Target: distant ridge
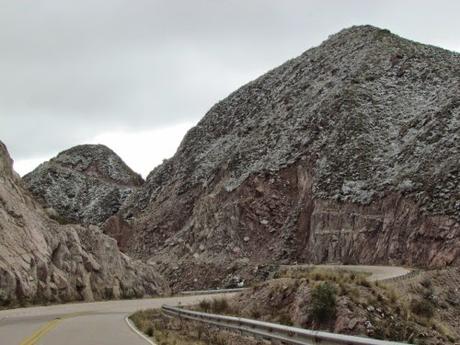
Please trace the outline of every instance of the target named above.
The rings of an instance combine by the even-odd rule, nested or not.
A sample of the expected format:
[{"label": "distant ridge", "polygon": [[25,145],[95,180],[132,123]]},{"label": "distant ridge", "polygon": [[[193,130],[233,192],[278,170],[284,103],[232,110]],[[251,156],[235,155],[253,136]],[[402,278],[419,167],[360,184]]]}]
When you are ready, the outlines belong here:
[{"label": "distant ridge", "polygon": [[141,186],[144,182],[140,175],[130,169],[115,152],[103,145],[78,145],[60,153],[49,161],[42,164],[23,178],[25,185],[38,199],[44,206],[52,209],[65,219],[71,222],[87,224],[99,224],[118,211],[121,205],[133,190]]}]

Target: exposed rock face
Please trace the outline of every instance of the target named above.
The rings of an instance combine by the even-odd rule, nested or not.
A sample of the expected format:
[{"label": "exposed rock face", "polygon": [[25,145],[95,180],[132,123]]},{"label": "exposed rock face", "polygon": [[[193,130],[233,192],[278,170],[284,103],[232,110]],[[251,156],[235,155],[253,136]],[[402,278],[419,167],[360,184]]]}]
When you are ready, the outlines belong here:
[{"label": "exposed rock face", "polygon": [[100,224],[113,214],[117,212],[121,205],[131,192],[143,184],[143,179],[129,168],[112,150],[102,145],[80,145],[65,151],[49,161],[44,163],[24,177],[25,186],[33,193],[44,206],[52,208],[62,217],[71,222],[87,224]]},{"label": "exposed rock face", "polygon": [[12,170],[12,161],[4,145],[0,141],[0,305],[12,304],[23,302],[40,302],[49,301],[60,302],[72,300],[86,300],[154,295],[165,292],[168,288],[164,281],[152,266],[131,259],[119,251],[115,240],[105,234],[96,226],[62,225],[50,219],[44,210],[22,186],[20,179]]},{"label": "exposed rock face", "polygon": [[144,187],[130,196],[118,214],[118,232],[124,231],[131,253],[167,261],[174,257],[187,263],[228,262],[236,258],[248,258],[251,263],[274,261],[290,261],[378,263],[398,263],[436,266],[460,264],[460,54],[406,40],[378,28],[363,26],[350,28],[330,37],[327,41],[244,86],[214,106],[198,124],[188,132],[174,157],[155,169],[148,177]]}]

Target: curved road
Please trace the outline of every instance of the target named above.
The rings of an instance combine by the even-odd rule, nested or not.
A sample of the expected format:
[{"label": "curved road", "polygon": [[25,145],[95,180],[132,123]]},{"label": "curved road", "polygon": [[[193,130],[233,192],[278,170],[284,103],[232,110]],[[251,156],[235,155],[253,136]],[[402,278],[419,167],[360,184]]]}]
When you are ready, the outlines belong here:
[{"label": "curved road", "polygon": [[[149,343],[133,331],[128,326],[125,320],[126,316],[140,309],[159,308],[164,304],[171,305],[181,304],[186,305],[197,303],[204,298],[211,298],[217,296],[233,296],[232,294],[215,294],[146,299],[67,304],[42,307],[23,308],[0,311],[0,345],[7,345],[140,345],[145,345]],[[381,266],[322,265],[317,266],[330,269],[343,269],[370,273],[370,280],[382,280],[408,274],[410,270],[399,267]],[[306,265],[296,265],[301,267]]]},{"label": "curved road", "polygon": [[162,304],[175,305],[180,304],[185,305],[197,303],[204,298],[211,298],[217,296],[230,296],[233,294],[211,294],[209,295],[187,296],[133,300],[126,300],[56,305],[51,306],[23,308],[0,311],[0,345],[7,345],[111,345],[147,345],[146,341],[128,327],[125,317],[138,310],[150,308],[160,308]]},{"label": "curved road", "polygon": [[334,265],[330,264],[326,265],[320,265],[301,264],[297,265],[285,265],[284,267],[296,268],[309,267],[314,267],[335,270],[353,271],[363,273],[368,273],[369,277],[366,278],[370,281],[377,281],[390,279],[405,275],[411,272],[411,270],[403,267],[393,266],[383,266],[361,265]]}]

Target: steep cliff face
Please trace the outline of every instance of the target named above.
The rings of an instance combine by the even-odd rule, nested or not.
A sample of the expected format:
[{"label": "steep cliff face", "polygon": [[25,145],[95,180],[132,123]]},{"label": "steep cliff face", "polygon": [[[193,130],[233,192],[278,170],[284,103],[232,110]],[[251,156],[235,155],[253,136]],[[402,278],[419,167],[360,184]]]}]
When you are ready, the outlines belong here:
[{"label": "steep cliff face", "polygon": [[131,253],[165,262],[172,258],[200,266],[207,262],[226,264],[237,258],[254,263],[290,261],[381,263],[402,263],[434,266],[460,263],[460,54],[403,39],[386,31],[368,25],[343,30],[323,43],[244,86],[214,106],[198,124],[187,133],[174,157],[157,168],[148,176],[145,186],[131,195],[118,213],[104,225],[111,231],[124,234]]},{"label": "steep cliff face", "polygon": [[113,151],[102,145],[81,145],[62,152],[54,158],[42,164],[23,178],[25,185],[44,206],[54,209],[62,219],[71,222],[86,224],[100,224],[113,214],[117,212],[121,205],[131,192],[143,184],[143,179],[129,168]]},{"label": "steep cliff face", "polygon": [[164,281],[152,266],[131,259],[119,251],[115,240],[105,234],[96,226],[62,225],[50,219],[44,210],[22,186],[22,182],[12,169],[12,161],[4,145],[0,141],[0,306],[28,302],[60,302],[74,300],[90,300],[108,298],[130,297],[161,294],[169,289]]}]

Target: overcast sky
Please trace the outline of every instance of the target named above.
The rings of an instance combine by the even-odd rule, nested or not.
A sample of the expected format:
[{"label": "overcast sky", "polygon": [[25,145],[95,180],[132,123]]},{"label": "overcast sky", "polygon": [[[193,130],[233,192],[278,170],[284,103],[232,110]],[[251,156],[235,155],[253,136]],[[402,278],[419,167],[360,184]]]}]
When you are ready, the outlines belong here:
[{"label": "overcast sky", "polygon": [[166,1],[143,0],[0,0],[0,140],[4,141],[15,161],[15,169],[23,175],[41,162],[74,145],[84,143],[102,143],[111,147],[135,170],[145,175],[156,165],[173,154],[186,130],[195,124],[212,105],[243,84],[326,39],[329,35],[351,25],[370,24],[384,28],[405,37],[460,52],[460,1],[387,1],[347,1],[241,0],[237,1],[201,0]]}]

